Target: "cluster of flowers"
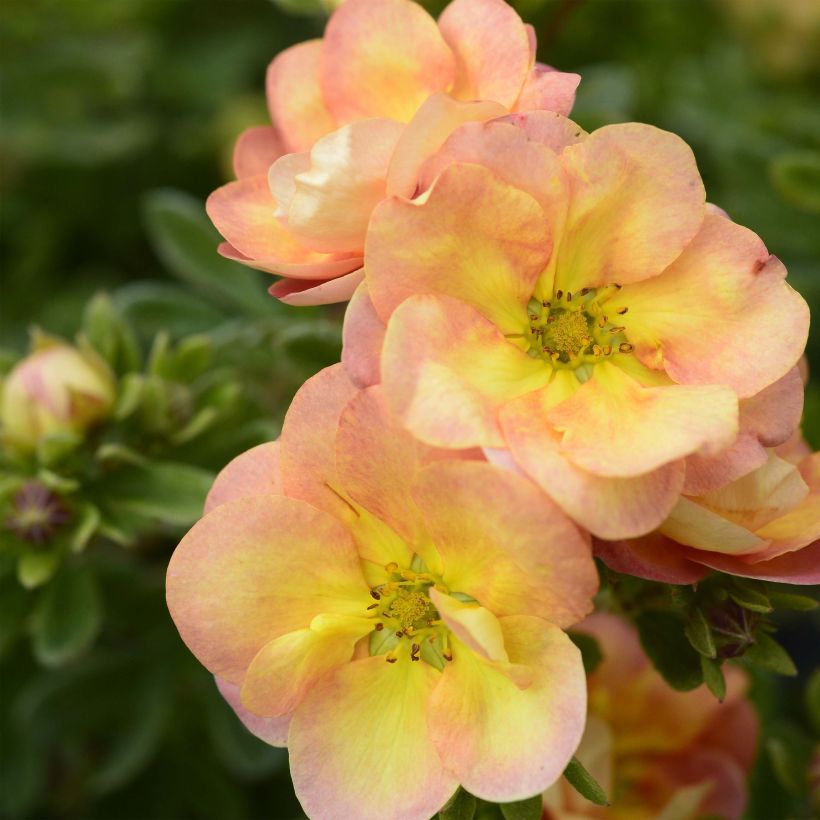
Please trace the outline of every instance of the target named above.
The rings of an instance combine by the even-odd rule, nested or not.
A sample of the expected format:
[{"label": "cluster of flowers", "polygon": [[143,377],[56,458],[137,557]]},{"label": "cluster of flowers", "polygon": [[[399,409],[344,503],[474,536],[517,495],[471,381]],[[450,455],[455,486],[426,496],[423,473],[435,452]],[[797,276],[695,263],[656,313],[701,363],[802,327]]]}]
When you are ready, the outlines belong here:
[{"label": "cluster of flowers", "polygon": [[[249,129],[235,145],[236,180],[212,194],[207,211],[225,239],[221,254],[281,276],[270,293],[295,306],[350,300],[345,319],[343,361],[307,381],[292,403],[279,441],[250,450],[224,469],[210,494],[206,514],[178,546],[167,572],[168,605],[180,632],[247,726],[270,743],[288,746],[296,793],[311,818],[427,818],[440,810],[459,786],[485,800],[508,803],[544,793],[547,816],[578,816],[581,810],[556,782],[582,740],[604,761],[611,745],[601,712],[634,729],[634,749],[646,751],[643,809],[657,817],[673,786],[689,786],[684,798],[707,813],[739,815],[754,726],[734,669],[724,706],[662,690],[625,623],[598,613],[579,627],[603,636],[614,653],[590,681],[590,723],[581,654],[563,630],[591,614],[598,580],[593,554],[619,572],[670,583],[691,584],[715,569],[748,578],[820,583],[820,460],[799,438],[809,310],[758,237],[707,201],[693,153],[676,135],[642,124],[612,125],[588,134],[568,118],[580,77],[535,62],[535,34],[503,0],[454,0],[437,21],[409,0],[348,0],[332,15],[323,38],[289,48],[271,63],[266,86],[273,126]],[[739,745],[709,723],[718,708]],[[646,726],[646,709],[666,710],[669,722]]]}]

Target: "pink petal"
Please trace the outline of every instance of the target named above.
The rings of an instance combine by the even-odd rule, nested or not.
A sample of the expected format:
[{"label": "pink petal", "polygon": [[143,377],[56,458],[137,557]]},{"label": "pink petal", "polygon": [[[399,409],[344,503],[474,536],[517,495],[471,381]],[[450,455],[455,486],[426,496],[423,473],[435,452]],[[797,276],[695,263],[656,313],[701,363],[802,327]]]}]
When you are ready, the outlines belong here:
[{"label": "pink petal", "polygon": [[351,380],[359,387],[367,387],[380,382],[380,360],[386,327],[376,313],[369,295],[366,283],[362,282],[357,288],[352,297],[344,316],[342,361]]},{"label": "pink petal", "polygon": [[220,471],[206,499],[204,512],[208,513],[214,508],[234,499],[257,495],[278,494],[282,493],[278,442],[274,441],[259,445],[239,455]]},{"label": "pink petal", "polygon": [[215,679],[218,690],[248,730],[257,737],[269,744],[276,747],[286,747],[291,715],[284,715],[272,718],[255,715],[247,710],[241,703],[239,686],[217,676]]},{"label": "pink petal", "polygon": [[364,271],[360,269],[336,278],[321,282],[282,279],[269,288],[269,293],[276,298],[287,304],[302,306],[329,304],[345,301],[351,297],[364,278]]},{"label": "pink petal", "polygon": [[233,154],[233,165],[236,178],[241,179],[266,174],[272,163],[282,155],[283,149],[281,141],[275,128],[270,126],[259,126],[249,128],[240,134],[235,144]]},{"label": "pink petal", "polygon": [[594,545],[595,555],[614,571],[646,579],[665,583],[689,585],[698,581],[707,575],[708,571],[701,566],[683,557],[685,550],[677,543],[656,532],[641,538],[616,541],[605,541],[595,538]]},{"label": "pink petal", "polygon": [[581,76],[574,73],[564,73],[542,64],[537,64],[529,73],[514,108],[515,111],[547,110],[568,116],[574,105],[577,88],[581,80]]}]

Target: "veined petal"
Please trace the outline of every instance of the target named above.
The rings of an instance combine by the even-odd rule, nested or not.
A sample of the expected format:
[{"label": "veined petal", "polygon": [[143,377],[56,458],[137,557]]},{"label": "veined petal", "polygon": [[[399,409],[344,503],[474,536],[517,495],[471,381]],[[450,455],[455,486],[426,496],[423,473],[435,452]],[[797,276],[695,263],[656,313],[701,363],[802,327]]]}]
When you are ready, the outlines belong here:
[{"label": "veined petal", "polygon": [[538,392],[509,403],[500,413],[500,422],[513,459],[567,514],[589,531],[602,538],[613,539],[637,537],[653,530],[663,521],[674,506],[680,494],[684,477],[684,462],[672,462],[652,472],[632,478],[605,478],[585,471],[567,459],[561,452],[558,436],[545,421]]},{"label": "veined petal", "polygon": [[368,387],[380,382],[380,362],[386,327],[376,313],[369,295],[366,283],[362,282],[355,291],[345,313],[343,329],[343,346],[341,359],[351,380],[359,387]]},{"label": "veined petal", "polygon": [[359,614],[369,593],[351,536],[335,518],[303,502],[282,496],[255,496],[234,500],[217,507],[195,525],[177,547],[169,563],[166,586],[168,607],[183,640],[206,668],[233,683],[240,683],[251,660],[264,645],[278,636],[307,626],[315,616],[323,612]]},{"label": "veined petal", "polygon": [[291,715],[284,715],[277,717],[261,717],[250,712],[242,705],[239,686],[222,678],[216,677],[215,682],[220,693],[236,714],[240,720],[250,732],[270,745],[281,748],[287,746],[287,738]]},{"label": "veined petal", "polygon": [[785,375],[797,362],[806,344],[810,313],[804,300],[784,281],[785,271],[778,260],[771,256],[755,233],[720,216],[707,215],[701,229],[683,252],[660,276],[627,286],[611,300],[612,310],[628,305],[628,335],[639,357],[655,361],[659,353],[661,364],[674,380],[683,384],[727,384],[742,397],[751,397]]},{"label": "veined petal", "polygon": [[548,412],[547,421],[562,434],[561,451],[579,467],[600,476],[626,478],[642,475],[693,453],[716,453],[733,442],[738,432],[738,402],[733,390],[722,386],[690,386],[672,385],[657,387],[644,387],[612,363],[603,362],[595,366],[593,375],[576,394]]},{"label": "veined petal", "polygon": [[473,308],[452,298],[432,296],[416,296],[406,300],[394,313],[388,325],[382,356],[382,379],[393,410],[414,435],[431,445],[454,448],[503,446],[503,441],[497,420],[498,411],[509,400],[545,385],[550,377],[550,368],[531,358],[505,338],[499,330]]},{"label": "veined petal", "polygon": [[323,615],[315,618],[310,627],[282,635],[264,646],[250,663],[241,688],[241,701],[248,710],[255,714],[269,716],[280,716],[293,712],[313,685],[321,678],[343,664],[351,660],[355,643],[373,629],[373,622],[365,617],[363,606],[361,615]]},{"label": "veined petal", "polygon": [[517,99],[532,63],[528,32],[523,22],[515,10],[502,0],[454,0],[445,9],[439,19],[439,29],[456,57],[456,78],[452,93],[460,99],[484,99],[497,101],[510,109]]},{"label": "veined petal", "polygon": [[401,652],[396,663],[389,665],[381,655],[351,662],[322,679],[310,690],[293,717],[289,735],[290,766],[295,791],[306,814],[326,820],[401,820],[433,817],[455,790],[459,782],[445,769],[429,737],[426,716],[428,700],[441,674],[426,662],[412,662],[407,654]]},{"label": "veined petal", "polygon": [[279,459],[279,444],[275,441],[259,445],[239,455],[223,468],[217,476],[205,502],[204,512],[207,513],[218,506],[232,500],[250,496],[282,493],[282,486]]},{"label": "veined petal", "polygon": [[324,97],[331,112],[342,122],[371,117],[386,117],[407,123],[425,99],[435,92],[449,90],[455,75],[454,59],[435,22],[423,8],[409,0],[348,0],[330,17],[322,45],[320,80]]},{"label": "veined petal", "polygon": [[511,616],[500,619],[506,648],[511,662],[531,667],[534,682],[522,690],[495,665],[484,660],[463,644],[453,641],[453,663],[448,663],[430,700],[429,717],[430,734],[441,758],[465,789],[483,799],[501,802],[520,800],[541,792],[559,777],[580,741],[586,716],[586,683],[580,653],[565,634],[552,624],[532,616]]},{"label": "veined petal", "polygon": [[557,253],[556,287],[571,291],[613,283],[637,282],[659,274],[677,257],[698,231],[705,215],[705,193],[691,149],[677,136],[645,124],[629,123],[605,126],[563,152],[562,161],[571,178],[572,198],[564,236]]},{"label": "veined petal", "polygon": [[527,321],[526,307],[539,274],[549,257],[551,241],[544,211],[530,195],[505,182],[489,169],[471,165],[452,165],[443,172],[428,195],[411,203],[395,198],[381,203],[374,212],[366,240],[367,264],[366,276],[374,306],[385,321],[402,301],[412,295],[429,293],[453,296],[476,308],[505,332],[521,332]]},{"label": "veined petal", "polygon": [[241,179],[266,174],[271,164],[283,154],[284,150],[281,140],[275,128],[271,126],[259,126],[249,128],[242,132],[236,141],[233,152],[233,167],[237,178]]},{"label": "veined petal", "polygon": [[588,541],[549,499],[528,479],[484,462],[449,461],[430,465],[420,472],[413,487],[412,496],[419,508],[441,559],[443,579],[450,591],[468,594],[498,616],[526,614],[534,615],[561,626],[567,626],[578,621],[590,612],[599,581]]},{"label": "veined petal", "polygon": [[318,138],[337,127],[337,122],[326,106],[319,85],[319,69],[322,41],[317,39],[297,44],[284,50],[270,63],[267,74],[266,85],[268,105],[272,121],[281,135],[283,144],[287,152],[307,151]]}]

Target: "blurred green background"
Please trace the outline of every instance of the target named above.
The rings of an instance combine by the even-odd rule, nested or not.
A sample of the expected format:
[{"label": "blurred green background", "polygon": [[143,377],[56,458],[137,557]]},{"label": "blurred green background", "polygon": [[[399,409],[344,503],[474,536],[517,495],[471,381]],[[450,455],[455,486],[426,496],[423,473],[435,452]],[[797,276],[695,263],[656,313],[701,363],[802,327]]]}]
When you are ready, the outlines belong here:
[{"label": "blurred green background", "polygon": [[[87,300],[102,289],[134,327],[145,350],[158,330],[166,330],[172,342],[191,334],[212,334],[226,367],[239,355],[254,423],[184,458],[214,471],[241,450],[273,435],[299,382],[338,356],[340,309],[299,311],[281,306],[264,293],[270,278],[220,260],[201,205],[208,193],[230,177],[231,142],[244,127],[265,122],[264,76],[267,63],[282,47],[321,33],[322,17],[293,14],[319,2],[255,0],[5,0],[0,15],[2,74],[2,166],[0,346],[22,354],[31,324],[70,338],[78,329]],[[0,615],[2,678],[0,808],[8,818],[285,818],[301,816],[289,785],[286,752],[269,749],[246,734],[220,700],[208,676],[183,648],[164,609],[163,570],[179,533],[170,531],[133,551],[101,548],[92,556],[105,612],[95,646],[60,668],[40,668],[25,638],[28,593],[19,589],[3,599]],[[515,5],[538,32],[539,60],[584,75],[573,117],[588,130],[610,122],[641,120],[678,132],[694,147],[711,200],[761,235],[815,311],[820,310],[820,5],[814,0],[523,0]],[[809,817],[799,795],[773,778],[771,759],[761,755],[749,818]],[[755,691],[775,739],[804,719],[797,683],[760,678]],[[783,641],[803,668],[817,662],[817,620],[802,616],[782,631]],[[815,381],[808,393],[804,431],[815,448],[820,447],[820,388]],[[820,373],[820,332],[814,327],[807,352],[812,371]]]}]

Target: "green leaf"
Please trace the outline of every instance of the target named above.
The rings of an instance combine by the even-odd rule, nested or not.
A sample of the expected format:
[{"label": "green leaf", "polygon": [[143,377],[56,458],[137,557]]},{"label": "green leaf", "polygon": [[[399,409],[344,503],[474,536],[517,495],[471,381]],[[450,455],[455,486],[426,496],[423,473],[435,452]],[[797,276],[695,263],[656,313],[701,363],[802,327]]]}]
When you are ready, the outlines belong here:
[{"label": "green leaf", "polygon": [[820,152],[813,150],[803,150],[781,154],[772,161],[769,170],[773,186],[784,199],[796,207],[811,213],[820,213]]},{"label": "green leaf", "polygon": [[91,299],[86,307],[83,319],[83,338],[89,343],[114,371],[120,374],[140,368],[141,359],[139,347],[132,329],[120,314],[107,294],[100,293]]},{"label": "green leaf", "polygon": [[101,520],[100,510],[92,504],[86,503],[80,506],[76,512],[77,521],[69,538],[70,549],[75,553],[84,550],[90,540],[96,532]]},{"label": "green leaf", "polygon": [[777,779],[788,792],[798,795],[805,794],[808,789],[809,768],[814,746],[811,739],[797,727],[789,723],[782,723],[769,728],[768,736],[765,740],[765,747]]},{"label": "green leaf", "polygon": [[767,596],[755,582],[745,582],[735,578],[732,586],[728,589],[729,595],[738,605],[748,610],[764,614],[768,613],[772,611],[772,604]]},{"label": "green leaf", "polygon": [[820,667],[812,673],[806,686],[805,695],[806,708],[810,719],[813,725],[815,733],[820,737]]},{"label": "green leaf", "polygon": [[472,820],[475,815],[477,802],[475,797],[460,786],[455,793],[439,812],[438,816],[439,820]]},{"label": "green leaf", "polygon": [[797,670],[791,658],[783,647],[769,635],[759,631],[755,636],[754,643],[750,645],[743,655],[744,659],[758,666],[786,676],[797,676]]},{"label": "green leaf", "polygon": [[20,556],[17,567],[18,580],[25,589],[33,589],[46,583],[51,579],[59,566],[60,558],[60,552],[56,549],[43,549],[35,551],[29,551]]},{"label": "green leaf", "polygon": [[539,794],[525,800],[498,804],[504,820],[540,820],[543,810],[543,797]]},{"label": "green leaf", "polygon": [[64,431],[44,436],[37,444],[37,454],[39,462],[49,468],[54,468],[74,452],[83,442],[82,437],[69,431]]},{"label": "green leaf", "polygon": [[794,593],[789,591],[785,591],[770,584],[767,588],[767,596],[772,605],[776,609],[785,609],[797,611],[811,611],[817,608],[819,604],[817,600],[808,596]]},{"label": "green leaf", "polygon": [[724,675],[719,662],[706,656],[701,656],[700,660],[703,674],[704,681],[711,692],[722,703],[726,693],[726,684]]},{"label": "green leaf", "polygon": [[695,688],[703,682],[703,674],[700,663],[700,655],[693,648],[684,634],[684,623],[677,615],[664,611],[646,611],[635,618],[642,647],[658,671],[673,688],[680,691],[687,691]]},{"label": "green leaf", "polygon": [[714,641],[709,624],[702,610],[697,607],[691,611],[690,617],[685,629],[685,633],[690,643],[700,654],[710,658],[715,658],[717,653]]},{"label": "green leaf", "polygon": [[217,248],[220,238],[208,219],[201,202],[183,192],[166,189],[150,192],[144,199],[144,216],[149,237],[157,254],[168,269],[182,281],[198,289],[220,305],[226,304],[258,316],[274,314],[277,306],[268,298],[260,274],[218,255]]},{"label": "green leaf", "polygon": [[81,654],[94,640],[100,627],[102,614],[100,597],[95,578],[88,569],[64,566],[44,591],[34,610],[31,623],[34,653],[38,660],[46,666],[58,666]]},{"label": "green leaf", "polygon": [[568,636],[580,651],[582,656],[585,671],[587,675],[591,675],[603,659],[603,654],[597,639],[590,635],[579,632],[569,632]]},{"label": "green leaf", "polygon": [[576,757],[573,757],[564,771],[564,776],[573,787],[577,791],[585,798],[596,805],[603,806],[608,805],[607,795],[604,790],[589,773]]}]

